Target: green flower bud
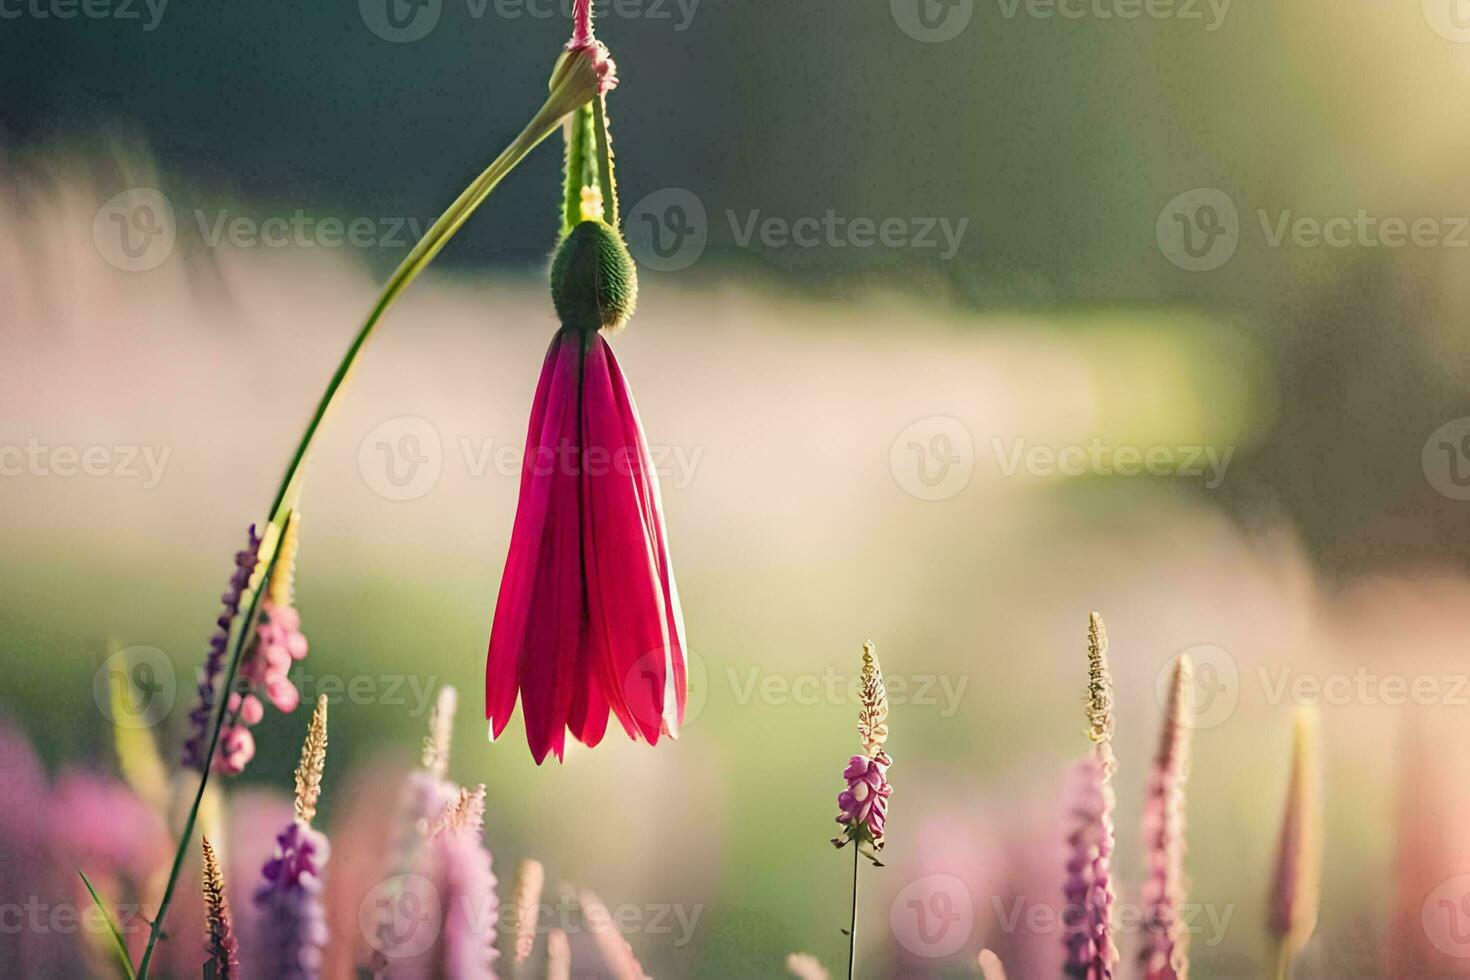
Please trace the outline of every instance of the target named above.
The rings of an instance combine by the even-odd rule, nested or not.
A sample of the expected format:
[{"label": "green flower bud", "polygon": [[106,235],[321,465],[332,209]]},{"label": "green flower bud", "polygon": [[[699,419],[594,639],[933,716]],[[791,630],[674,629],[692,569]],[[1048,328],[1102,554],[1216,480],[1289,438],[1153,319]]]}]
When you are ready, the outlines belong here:
[{"label": "green flower bud", "polygon": [[636,268],[625,244],[616,230],[601,220],[584,220],[574,226],[561,242],[552,261],[550,279],[554,307],[564,327],[583,331],[616,330],[624,325],[633,312],[637,296]]}]

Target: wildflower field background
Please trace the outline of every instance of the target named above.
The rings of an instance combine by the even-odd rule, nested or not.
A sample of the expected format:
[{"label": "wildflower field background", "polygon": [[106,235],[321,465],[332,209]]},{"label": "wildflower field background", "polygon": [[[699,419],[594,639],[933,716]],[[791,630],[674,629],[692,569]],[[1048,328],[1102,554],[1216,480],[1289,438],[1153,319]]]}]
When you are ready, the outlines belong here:
[{"label": "wildflower field background", "polygon": [[[266,854],[284,819],[311,704],[327,695],[331,736],[317,825],[329,834],[327,976],[351,976],[370,951],[358,909],[379,881],[376,850],[445,684],[460,692],[448,773],[461,785],[485,784],[485,834],[505,905],[520,860],[545,863],[548,907],[579,887],[601,896],[649,977],[782,977],[792,951],[844,971],[851,858],[829,846],[842,763],[853,752],[860,645],[874,639],[887,677],[893,789],[882,868],[862,870],[858,976],[970,976],[987,947],[1021,980],[1060,975],[1066,772],[1084,749],[1087,614],[1106,616],[1115,693],[1119,976],[1134,976],[1143,802],[1174,659],[1188,652],[1198,682],[1187,803],[1190,957],[1197,978],[1269,976],[1268,905],[1298,706],[1320,711],[1324,813],[1321,921],[1295,969],[1300,978],[1470,975],[1470,771],[1470,594],[1469,195],[1460,176],[1470,45],[1437,5],[1230,7],[1171,17],[1040,17],[1031,5],[951,3],[970,17],[951,38],[925,34],[901,7],[703,3],[660,17],[598,12],[624,81],[611,97],[629,246],[641,266],[638,313],[615,343],[654,451],[687,628],[690,692],[682,736],[651,749],[621,736],[536,767],[518,722],[490,745],[481,715],[486,641],[515,511],[527,412],[555,321],[545,283],[561,164],[554,142],[535,151],[383,322],[312,453],[303,493],[296,601],[312,652],[290,672],[304,707],[256,726],[257,756],[217,801],[237,914],[257,883],[232,880],[228,852]],[[8,796],[0,822],[0,972],[41,950],[60,975],[115,975],[105,932],[75,924],[90,906],[76,869],[154,908],[180,814],[151,806],[129,766],[151,743],[173,768],[232,554],[269,500],[305,420],[384,277],[421,230],[538,105],[567,19],[444,4],[429,34],[395,44],[363,7],[309,9],[164,7],[154,30],[116,18],[42,18],[31,5],[0,26],[0,610],[0,750]],[[129,254],[108,237],[118,194],[155,188],[173,209],[167,250]],[[195,867],[171,916],[163,975],[198,975],[204,929]],[[323,245],[324,218],[369,221],[368,245]],[[143,693],[121,720],[108,686],[120,664]],[[613,975],[572,926],[574,976]],[[853,218],[872,219],[874,245],[855,244]]]}]

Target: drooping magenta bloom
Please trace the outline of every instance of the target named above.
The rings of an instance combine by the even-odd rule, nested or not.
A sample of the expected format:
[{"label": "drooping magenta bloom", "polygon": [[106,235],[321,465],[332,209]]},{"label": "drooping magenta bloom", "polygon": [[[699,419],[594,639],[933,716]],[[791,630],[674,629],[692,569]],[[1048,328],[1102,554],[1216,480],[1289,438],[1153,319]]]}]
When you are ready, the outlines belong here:
[{"label": "drooping magenta bloom", "polygon": [[683,623],[664,527],[657,476],[628,383],[600,329],[617,327],[631,310],[632,266],[620,238],[603,222],[590,220],[577,225],[563,242],[553,269],[553,292],[563,324],[546,356],[531,413],[516,517],[489,641],[486,675],[486,712],[493,740],[505,729],[519,695],[531,750],[538,765],[549,752],[562,759],[566,732],[590,747],[602,740],[611,711],[631,737],[655,744],[662,735],[675,737],[683,716],[686,693]]}]

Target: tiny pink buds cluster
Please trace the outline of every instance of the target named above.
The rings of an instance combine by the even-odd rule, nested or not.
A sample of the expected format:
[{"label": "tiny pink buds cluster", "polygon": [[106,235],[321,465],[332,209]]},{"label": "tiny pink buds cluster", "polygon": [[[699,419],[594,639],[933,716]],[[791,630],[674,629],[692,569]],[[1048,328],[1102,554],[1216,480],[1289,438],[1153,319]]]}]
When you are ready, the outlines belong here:
[{"label": "tiny pink buds cluster", "polygon": [[255,744],[250,728],[259,723],[264,715],[261,693],[282,713],[292,713],[300,703],[300,694],[289,678],[290,667],[308,654],[308,642],[300,627],[300,615],[293,605],[294,566],[299,543],[299,512],[293,511],[287,521],[254,640],[245,653],[238,672],[244,687],[231,693],[228,705],[230,721],[222,731],[219,753],[214,764],[219,771],[232,775],[241,773],[255,753]]},{"label": "tiny pink buds cluster", "polygon": [[838,814],[835,820],[846,829],[831,841],[839,849],[850,841],[875,864],[879,864],[876,855],[883,849],[888,800],[893,792],[885,774],[892,761],[884,749],[888,733],[888,700],[874,646],[870,641],[864,644],[858,730],[864,752],[852,756],[843,774],[847,786],[837,796]]}]

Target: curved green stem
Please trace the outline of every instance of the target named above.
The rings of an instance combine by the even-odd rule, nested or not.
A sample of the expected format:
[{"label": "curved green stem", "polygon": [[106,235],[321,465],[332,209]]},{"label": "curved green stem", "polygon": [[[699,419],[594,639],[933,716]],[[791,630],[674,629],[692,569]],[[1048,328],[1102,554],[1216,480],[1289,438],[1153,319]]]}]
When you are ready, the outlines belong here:
[{"label": "curved green stem", "polygon": [[150,962],[176,887],[210,777],[228,703],[228,694],[236,679],[244,648],[259,614],[261,596],[277,558],[281,534],[298,495],[302,470],[314,437],[339,394],[366,343],[390,306],[442,249],[505,176],[538,144],[555,131],[562,118],[596,96],[597,76],[586,57],[572,52],[563,54],[552,73],[549,98],[517,137],[457,198],[431,226],[393,273],[333,374],[287,466],[269,514],[257,555],[259,574],[248,585],[242,597],[245,614],[237,623],[231,655],[214,709],[201,778],[186,820],[137,974],[139,980],[147,979]]}]

